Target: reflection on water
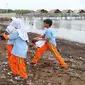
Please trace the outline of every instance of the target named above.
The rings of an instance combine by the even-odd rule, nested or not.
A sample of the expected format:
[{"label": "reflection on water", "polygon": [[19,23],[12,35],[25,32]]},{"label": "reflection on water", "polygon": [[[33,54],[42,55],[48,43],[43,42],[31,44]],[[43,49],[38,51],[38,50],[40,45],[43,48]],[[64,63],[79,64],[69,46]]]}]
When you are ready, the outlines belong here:
[{"label": "reflection on water", "polygon": [[[76,30],[83,31],[81,30],[85,31],[85,20],[57,20],[56,18],[52,18],[53,22],[53,23],[52,27],[58,29],[62,29],[62,28],[67,29],[71,30],[69,29]],[[28,28],[27,29],[29,28],[30,30],[33,29],[43,29],[44,28],[43,25],[43,19],[46,19],[46,17],[43,18],[39,17],[22,17],[21,16],[22,20],[24,20],[25,23]],[[0,22],[0,26],[2,24],[9,24],[9,22],[5,21],[4,22]]]},{"label": "reflection on water", "polygon": [[[52,27],[56,29],[56,33],[57,37],[66,39],[79,42],[84,43],[85,43],[85,37],[84,39],[85,33],[85,20],[56,20],[56,18],[52,18],[53,22],[53,23]],[[33,17],[28,18],[30,17],[22,17],[23,21],[24,19],[25,25],[26,27],[28,32],[42,33],[43,27],[44,29],[43,24],[43,19],[46,19],[46,17],[42,18],[38,17],[39,18],[35,17],[37,18]],[[1,23],[3,23],[4,25],[4,22]],[[1,29],[1,25],[0,27]],[[7,23],[6,21],[5,24],[6,22]]]},{"label": "reflection on water", "polygon": [[[58,29],[65,28],[63,29],[68,29],[77,30],[82,31],[80,30],[85,30],[85,20],[57,20],[53,19],[53,26],[51,27]],[[43,19],[41,18],[37,18],[31,17],[33,18],[23,18],[23,19],[28,27],[31,29],[43,29]]]},{"label": "reflection on water", "polygon": [[[85,37],[84,39],[85,33],[85,20],[57,20],[53,19],[53,26],[52,27],[56,29],[56,35],[57,37],[69,40],[78,42],[83,43],[85,43]],[[43,25],[43,19],[41,18],[29,18],[31,19],[27,18],[29,19],[24,20],[27,26],[27,30],[31,32],[40,33],[42,33]]]}]

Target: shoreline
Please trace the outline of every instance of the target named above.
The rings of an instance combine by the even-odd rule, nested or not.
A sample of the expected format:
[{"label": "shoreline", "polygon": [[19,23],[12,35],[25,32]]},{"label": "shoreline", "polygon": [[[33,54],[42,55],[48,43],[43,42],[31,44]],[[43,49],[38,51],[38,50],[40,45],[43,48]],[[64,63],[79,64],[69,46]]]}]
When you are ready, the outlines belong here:
[{"label": "shoreline", "polygon": [[[58,40],[63,41],[64,40],[65,41],[78,44],[85,45],[85,43],[81,43],[79,42],[66,39],[57,37],[56,40],[57,42],[57,40],[60,41]],[[30,32],[28,32],[28,35],[31,41],[31,37],[32,38],[36,37],[40,35],[40,33]]]},{"label": "shoreline", "polygon": [[[85,44],[83,44],[76,42],[63,39],[57,38],[56,41],[58,49],[60,49],[61,50],[63,54],[68,55],[76,56],[76,57],[80,56],[85,57],[85,52],[84,54],[85,48]],[[39,34],[33,33],[30,32],[29,35],[29,39],[31,42],[32,38],[39,36]]]}]

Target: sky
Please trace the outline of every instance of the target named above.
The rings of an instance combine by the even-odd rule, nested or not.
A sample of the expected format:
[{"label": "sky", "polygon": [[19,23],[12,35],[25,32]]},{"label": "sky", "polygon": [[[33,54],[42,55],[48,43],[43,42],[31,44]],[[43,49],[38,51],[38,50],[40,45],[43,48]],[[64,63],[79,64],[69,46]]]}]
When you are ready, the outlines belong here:
[{"label": "sky", "polygon": [[66,9],[70,9],[74,10],[79,9],[85,9],[85,0],[1,0],[0,3],[0,9],[27,9],[31,10],[44,9],[50,10],[53,9],[60,9],[61,10]]}]

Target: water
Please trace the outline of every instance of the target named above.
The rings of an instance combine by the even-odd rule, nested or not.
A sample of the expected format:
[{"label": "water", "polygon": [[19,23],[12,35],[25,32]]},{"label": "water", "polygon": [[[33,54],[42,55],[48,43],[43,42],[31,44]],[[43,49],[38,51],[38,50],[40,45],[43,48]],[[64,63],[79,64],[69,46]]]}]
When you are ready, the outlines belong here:
[{"label": "water", "polygon": [[[63,29],[61,28],[72,30],[81,31],[85,31],[85,20],[58,20],[60,21],[56,20],[53,20],[53,26],[52,27],[56,29]],[[28,20],[30,19],[26,20],[25,21],[26,25],[30,26],[31,31],[33,29],[31,28],[36,28],[36,30],[43,29],[43,21],[40,19],[35,18],[35,19]]]},{"label": "water", "polygon": [[[85,43],[85,37],[84,39],[85,33],[85,20],[56,20],[55,18],[51,20],[53,20],[53,26],[51,27],[55,28],[56,32],[56,37],[58,38],[62,38],[68,40],[75,41],[76,42]],[[43,19],[41,18],[36,18],[32,17],[34,18],[28,18],[24,19],[23,17],[23,19],[25,22],[27,27],[27,31],[32,32],[38,33],[41,34],[44,29],[42,28],[44,28],[43,25]],[[43,18],[46,19],[46,18],[47,17]]]},{"label": "water", "polygon": [[[53,20],[53,24],[52,27],[55,28],[56,32],[56,36],[57,38],[61,38],[73,41],[80,42],[81,43],[85,43],[85,37],[84,39],[85,33],[85,20],[57,20],[55,17],[51,17],[49,18]],[[44,29],[43,24],[43,19],[46,19],[47,17],[42,18],[40,17],[29,17],[31,18],[27,17],[20,17],[25,21],[25,25],[26,27],[28,32],[32,32],[41,34],[42,33]]]}]

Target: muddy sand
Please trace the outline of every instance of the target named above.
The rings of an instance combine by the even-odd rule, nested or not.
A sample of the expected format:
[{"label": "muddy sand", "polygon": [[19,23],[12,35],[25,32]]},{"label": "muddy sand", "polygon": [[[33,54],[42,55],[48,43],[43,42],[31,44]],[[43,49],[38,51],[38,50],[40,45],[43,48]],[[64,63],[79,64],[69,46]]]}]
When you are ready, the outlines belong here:
[{"label": "muddy sand", "polygon": [[[69,65],[68,69],[64,69],[60,67],[59,63],[57,62],[55,58],[50,52],[46,52],[40,59],[37,65],[35,66],[31,66],[29,62],[31,61],[34,56],[35,52],[35,51],[34,47],[31,47],[29,43],[29,48],[28,55],[26,61],[27,71],[29,78],[25,81],[15,81],[10,73],[10,69],[8,64],[7,57],[6,41],[1,41],[0,39],[0,85],[85,85],[85,44],[81,44],[76,42],[72,42],[67,40],[61,39],[57,39],[57,44],[60,51],[60,53],[64,59],[68,64]],[[37,36],[37,34],[31,33],[29,33],[30,41],[33,37]]]}]

